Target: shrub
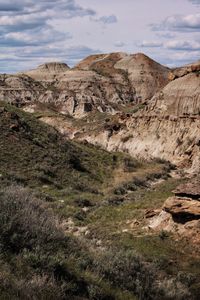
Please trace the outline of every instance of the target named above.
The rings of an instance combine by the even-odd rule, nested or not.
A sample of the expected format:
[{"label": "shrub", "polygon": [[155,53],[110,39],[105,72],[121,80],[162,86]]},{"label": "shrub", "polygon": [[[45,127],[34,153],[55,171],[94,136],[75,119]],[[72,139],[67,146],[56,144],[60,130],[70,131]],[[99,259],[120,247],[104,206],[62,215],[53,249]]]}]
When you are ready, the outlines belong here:
[{"label": "shrub", "polygon": [[117,195],[124,195],[128,192],[127,191],[123,186],[121,186],[119,187],[114,190],[114,194]]},{"label": "shrub", "polygon": [[136,160],[132,158],[125,158],[124,161],[124,171],[129,172],[133,172],[139,167],[140,167],[141,164]]},{"label": "shrub", "polygon": [[136,178],[136,176],[133,180],[133,184],[134,182],[135,186],[140,187],[148,187],[148,184],[146,178]]},{"label": "shrub", "polygon": [[5,189],[0,192],[0,229],[1,233],[0,238],[0,246],[2,250],[9,250],[17,254],[22,248],[32,249],[43,246],[45,248],[52,247],[59,242],[64,241],[64,236],[62,232],[58,227],[58,223],[52,213],[44,203],[33,196],[28,189],[16,186],[12,186]]},{"label": "shrub", "polygon": [[53,277],[49,277],[46,275],[36,275],[31,278],[32,279],[26,280],[24,279],[18,280],[17,279],[11,288],[19,298],[17,299],[25,299],[29,300],[34,299],[47,299],[51,300],[56,299],[65,299],[65,295],[63,290],[62,292],[62,288],[58,285]]},{"label": "shrub", "polygon": [[110,250],[96,262],[96,268],[99,273],[105,280],[109,280],[113,286],[119,287],[123,290],[127,290],[133,293],[140,300],[182,300],[193,299],[192,296],[188,290],[188,287],[181,282],[178,277],[176,278],[160,278],[159,272],[151,262],[151,264],[144,261],[144,259],[133,251],[124,249],[118,252],[115,250]]},{"label": "shrub", "polygon": [[169,237],[169,233],[167,231],[163,230],[161,230],[159,234],[159,238],[162,240],[164,240],[168,238]]},{"label": "shrub", "polygon": [[159,283],[158,287],[160,298],[160,299],[173,300],[186,300],[190,299],[190,300],[194,299],[188,290],[188,288],[183,284],[175,278],[170,278],[172,279],[166,279]]},{"label": "shrub", "polygon": [[124,144],[125,143],[131,139],[132,137],[133,139],[133,135],[132,134],[128,134],[130,135],[127,135],[121,138],[121,140]]},{"label": "shrub", "polygon": [[82,208],[87,207],[92,207],[93,205],[90,200],[86,199],[77,198],[79,199],[75,199],[74,202],[75,205]]},{"label": "shrub", "polygon": [[115,286],[121,287],[122,289],[130,291],[137,295],[139,299],[143,299],[147,300],[150,299],[154,299],[155,290],[154,284],[156,275],[152,267],[148,266],[134,251],[125,251],[114,252],[110,250],[106,255],[101,258],[100,262],[98,262],[97,269],[100,274],[104,278],[108,280]]},{"label": "shrub", "polygon": [[110,293],[108,292],[109,293],[105,293],[103,289],[99,286],[95,284],[91,284],[88,288],[89,298],[91,300],[114,300],[117,299],[113,296],[108,294]]}]

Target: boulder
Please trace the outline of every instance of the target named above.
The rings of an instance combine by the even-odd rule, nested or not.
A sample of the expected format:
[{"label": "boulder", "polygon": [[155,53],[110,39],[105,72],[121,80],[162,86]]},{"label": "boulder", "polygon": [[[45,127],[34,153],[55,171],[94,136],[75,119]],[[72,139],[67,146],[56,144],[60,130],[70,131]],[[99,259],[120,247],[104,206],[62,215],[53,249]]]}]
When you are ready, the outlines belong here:
[{"label": "boulder", "polygon": [[179,219],[176,220],[185,223],[189,220],[195,219],[199,219],[200,217],[200,202],[192,199],[190,198],[184,198],[174,196],[169,198],[165,201],[163,208],[163,210],[171,214],[174,217]]}]

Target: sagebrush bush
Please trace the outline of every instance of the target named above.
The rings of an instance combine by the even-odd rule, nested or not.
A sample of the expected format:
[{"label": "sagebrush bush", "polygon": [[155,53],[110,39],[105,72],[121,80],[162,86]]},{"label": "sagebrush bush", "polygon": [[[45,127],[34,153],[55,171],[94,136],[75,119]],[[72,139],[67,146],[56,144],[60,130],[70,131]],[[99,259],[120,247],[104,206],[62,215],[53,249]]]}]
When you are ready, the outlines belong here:
[{"label": "sagebrush bush", "polygon": [[[66,235],[60,226],[58,221],[49,208],[48,204],[36,198],[28,189],[14,185],[0,191],[0,254],[4,264],[0,265],[0,279],[3,278],[0,283],[0,295],[4,295],[6,299],[67,299],[75,295],[87,295],[87,283],[76,275],[75,269],[79,270],[76,261],[85,252],[72,237]],[[73,269],[69,268],[72,252],[73,254],[74,264]]]},{"label": "sagebrush bush", "polygon": [[163,280],[160,282],[158,287],[159,291],[160,299],[173,300],[192,300],[194,299],[190,292],[189,291],[187,286],[183,284],[176,278],[170,278],[172,279],[167,279]]},{"label": "sagebrush bush", "polygon": [[109,281],[114,286],[120,287],[123,290],[127,290],[131,292],[136,295],[139,300],[180,300],[193,299],[189,291],[188,292],[188,287],[179,281],[178,278],[160,278],[159,272],[152,263],[147,263],[141,256],[137,254],[132,250],[124,250],[117,251],[113,250],[108,251],[107,253],[96,260],[96,270],[104,279]]},{"label": "sagebrush bush", "polygon": [[31,278],[31,279],[27,280],[22,278],[23,279],[15,280],[13,283],[11,287],[16,296],[17,295],[18,295],[18,299],[30,300],[35,299],[46,299],[50,300],[59,299],[66,299],[65,296],[64,291],[63,291],[61,286],[58,285],[56,281],[53,277],[49,277],[46,275],[36,275]]},{"label": "sagebrush bush", "polygon": [[151,265],[151,269],[134,251],[125,251],[127,250],[116,252],[111,250],[97,262],[97,269],[100,275],[111,282],[115,286],[121,287],[123,289],[128,290],[132,292],[137,295],[139,299],[143,299],[147,300],[154,299],[155,293],[155,288],[154,286],[156,274]]},{"label": "sagebrush bush", "polygon": [[0,246],[2,250],[8,250],[16,253],[25,248],[29,249],[33,249],[38,247],[51,248],[58,243],[64,242],[64,234],[59,228],[58,223],[53,214],[48,208],[46,204],[33,196],[27,189],[17,186],[11,186],[0,191],[0,233],[1,231],[0,240]]}]

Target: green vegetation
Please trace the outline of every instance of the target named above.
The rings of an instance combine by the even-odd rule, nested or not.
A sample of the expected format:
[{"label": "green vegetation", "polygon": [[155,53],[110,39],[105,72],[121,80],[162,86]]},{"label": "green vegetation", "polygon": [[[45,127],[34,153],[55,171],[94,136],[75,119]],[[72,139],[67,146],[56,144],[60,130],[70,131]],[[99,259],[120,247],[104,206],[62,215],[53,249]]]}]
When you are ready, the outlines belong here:
[{"label": "green vegetation", "polygon": [[105,179],[110,177],[113,169],[120,163],[120,154],[117,158],[107,152],[89,145],[80,144],[64,141],[61,135],[53,128],[38,121],[35,117],[30,114],[25,113],[15,107],[1,103],[0,110],[0,150],[0,163],[1,183],[3,184],[12,181],[33,187],[37,187],[42,185],[46,185],[50,188],[62,189],[67,187],[73,190],[88,190],[88,181],[93,190],[98,188],[99,184],[102,184]]},{"label": "green vegetation", "polygon": [[[138,161],[123,153],[110,153],[88,144],[66,141],[55,129],[42,123],[34,116],[7,104],[0,102],[0,229],[1,233],[0,238],[0,299],[26,299],[125,300],[161,300],[171,300],[198,299],[198,285],[199,271],[197,258],[192,254],[190,245],[173,241],[173,237],[163,232],[149,234],[143,229],[146,225],[145,214],[146,210],[159,209],[180,180],[170,178],[169,173],[173,167],[166,161],[157,160],[149,162]],[[116,120],[106,117],[108,126],[116,126]]]},{"label": "green vegetation", "polygon": [[[34,194],[27,189],[15,186],[11,187],[1,190],[0,197],[0,225],[1,235],[0,240],[1,262],[0,271],[1,279],[0,290],[2,299],[94,299],[150,299],[186,299],[191,296],[186,285],[177,279],[173,281],[163,278],[170,289],[170,295],[168,289],[164,285],[154,264],[147,262],[132,249],[127,249],[110,248],[107,252],[95,251],[90,243],[84,243],[82,239],[77,239],[64,231],[63,225],[55,216],[47,203],[37,199]],[[181,289],[180,291],[176,289],[177,283]]]}]

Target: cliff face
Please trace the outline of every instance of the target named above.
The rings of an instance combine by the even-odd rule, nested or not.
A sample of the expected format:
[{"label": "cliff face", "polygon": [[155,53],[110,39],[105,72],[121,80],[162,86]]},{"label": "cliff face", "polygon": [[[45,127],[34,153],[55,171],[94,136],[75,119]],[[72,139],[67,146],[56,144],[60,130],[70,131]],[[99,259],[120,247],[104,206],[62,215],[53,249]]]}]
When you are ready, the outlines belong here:
[{"label": "cliff face", "polygon": [[196,72],[191,72],[184,76],[176,79],[171,82],[159,93],[152,98],[151,103],[149,107],[149,111],[151,111],[155,114],[160,114],[180,116],[200,116],[200,90],[199,92],[200,84],[200,74]]},{"label": "cliff face", "polygon": [[45,90],[44,86],[38,81],[34,81],[29,77],[25,75],[8,75],[2,74],[4,75],[0,75],[0,100],[19,105],[21,105],[35,102]]},{"label": "cliff face", "polygon": [[185,75],[173,80],[152,98],[144,108],[133,114],[123,118],[122,125],[118,131],[111,131],[109,129],[94,135],[91,133],[89,137],[85,136],[89,142],[95,143],[103,145],[106,149],[113,150],[128,151],[131,155],[143,158],[161,158],[169,160],[178,165],[186,168],[193,172],[199,172],[200,164],[200,154],[199,150],[200,144],[200,80],[199,71],[194,70]]}]

